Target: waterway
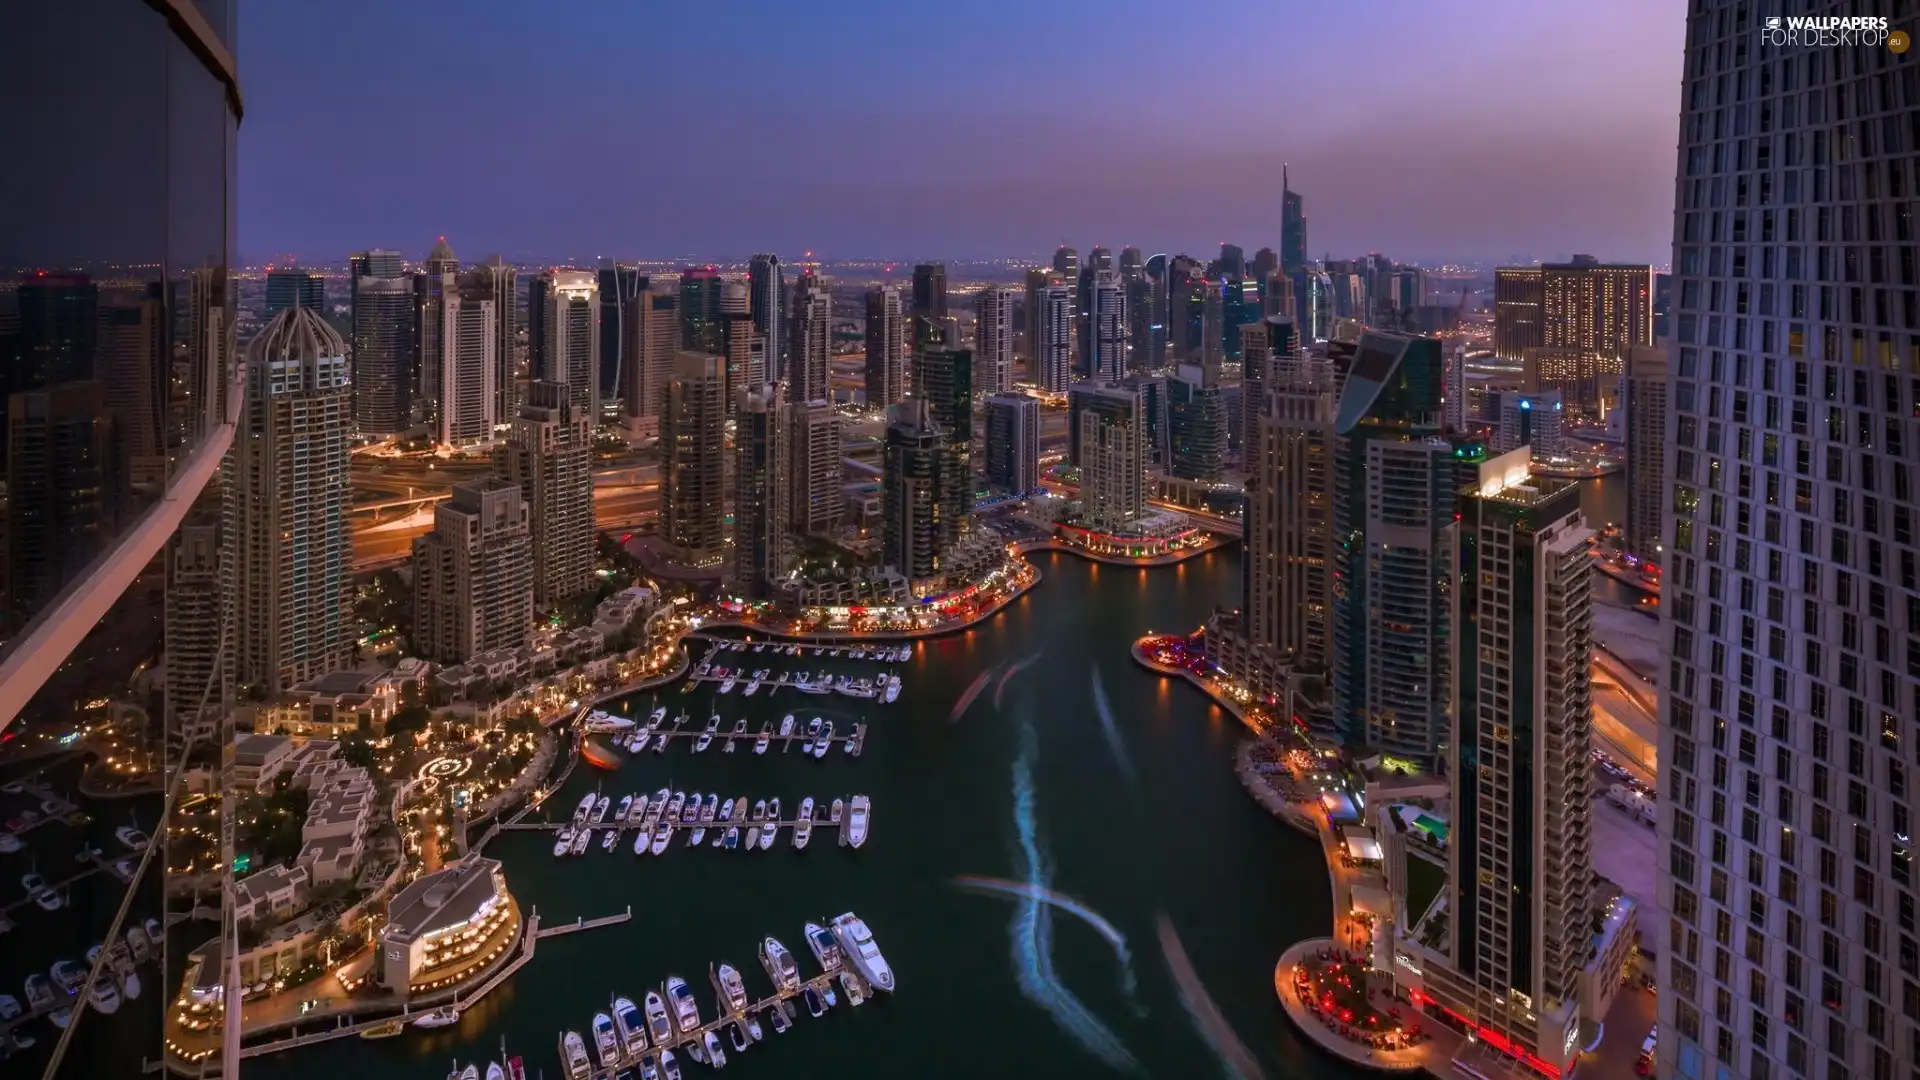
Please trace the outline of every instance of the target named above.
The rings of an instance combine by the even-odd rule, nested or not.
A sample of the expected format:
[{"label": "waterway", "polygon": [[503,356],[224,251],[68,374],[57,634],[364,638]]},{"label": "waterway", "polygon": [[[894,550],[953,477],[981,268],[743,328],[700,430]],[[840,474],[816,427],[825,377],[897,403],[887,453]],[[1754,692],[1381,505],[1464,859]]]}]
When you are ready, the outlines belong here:
[{"label": "waterway", "polygon": [[[1222,1075],[1222,1068],[1185,1009],[1154,932],[1158,914],[1169,915],[1206,990],[1272,1077],[1356,1077],[1296,1035],[1270,987],[1274,960],[1289,943],[1330,928],[1330,890],[1316,842],[1269,817],[1236,783],[1231,755],[1243,729],[1189,687],[1144,672],[1128,660],[1128,644],[1143,631],[1189,631],[1238,593],[1240,557],[1230,550],[1151,572],[1092,565],[1067,555],[1039,555],[1043,583],[973,631],[923,643],[901,671],[907,689],[891,707],[840,697],[669,691],[659,702],[696,718],[749,716],[752,730],[788,712],[870,722],[868,744],[858,760],[834,750],[822,762],[778,752],[691,755],[685,740],[661,757],[648,751],[611,774],[582,768],[551,804],[565,814],[596,784],[612,795],[661,787],[782,800],[789,817],[803,796],[871,795],[872,834],[862,851],[837,846],[827,830],[797,853],[787,833],[765,854],[686,848],[680,836],[665,856],[636,858],[627,847],[555,862],[546,833],[505,833],[488,851],[503,860],[511,889],[548,924],[635,908],[634,922],[541,941],[535,960],[451,1029],[374,1042],[353,1040],[248,1063],[250,1076],[372,1080],[444,1076],[451,1061],[498,1056],[501,1041],[549,1078],[561,1075],[554,1046],[562,1028],[582,1031],[615,993],[636,998],[674,972],[690,980],[710,1017],[709,962],[739,966],[756,997],[768,989],[754,951],[763,935],[776,934],[813,970],[800,926],[852,909],[867,920],[898,975],[899,991],[855,1009],[841,1007],[736,1057],[729,1069],[741,1077],[934,1078]],[[1029,847],[1037,850],[1054,886],[1098,912],[1125,936],[1129,963],[1086,924],[1061,911],[1029,937],[1018,902],[956,890],[956,874],[1024,879]],[[1115,1070],[1021,990],[1052,974],[1055,1009],[1069,995],[1137,1066]],[[728,652],[726,666],[873,672],[878,664]],[[1038,661],[1010,678],[996,707],[997,673],[957,723],[948,716],[977,676],[1035,656]],[[1102,681],[1126,765],[1116,759],[1095,705],[1094,679]],[[1023,839],[1015,788],[1024,753],[1031,784],[1029,835]]]}]

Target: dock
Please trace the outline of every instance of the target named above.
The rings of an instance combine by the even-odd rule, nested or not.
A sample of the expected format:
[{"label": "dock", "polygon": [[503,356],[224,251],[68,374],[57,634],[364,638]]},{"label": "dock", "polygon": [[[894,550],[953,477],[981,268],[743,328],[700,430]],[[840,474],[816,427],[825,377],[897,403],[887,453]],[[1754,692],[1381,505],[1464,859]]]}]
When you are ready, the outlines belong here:
[{"label": "dock", "polygon": [[[650,753],[659,754],[661,746],[679,738],[696,742],[700,737],[711,734],[713,740],[707,751],[726,752],[724,743],[734,745],[734,753],[751,753],[759,738],[759,731],[748,731],[736,735],[730,729],[707,732],[704,728],[676,727],[669,720],[650,730],[648,745],[637,754],[626,750],[620,736],[629,735],[631,731],[596,732],[611,743],[613,748],[635,757]],[[781,753],[785,753],[795,745],[813,743],[824,737],[831,748],[838,746],[845,756],[859,757],[863,753],[868,727],[865,722],[856,722],[852,733],[809,738],[797,724],[794,733],[784,737],[769,732],[769,750],[778,744]],[[846,748],[847,744],[852,744],[851,751]]]}]

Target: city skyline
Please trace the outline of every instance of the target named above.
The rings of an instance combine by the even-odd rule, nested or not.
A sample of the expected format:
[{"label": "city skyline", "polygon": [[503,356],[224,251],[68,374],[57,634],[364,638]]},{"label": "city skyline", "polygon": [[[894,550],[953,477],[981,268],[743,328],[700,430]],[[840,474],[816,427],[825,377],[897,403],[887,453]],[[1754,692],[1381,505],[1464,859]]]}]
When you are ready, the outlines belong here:
[{"label": "city skyline", "polygon": [[[347,11],[262,8],[240,25],[249,82],[247,133],[238,156],[241,186],[277,196],[239,202],[238,233],[242,257],[279,255],[326,263],[374,242],[405,242],[422,229],[526,263],[611,257],[747,257],[758,250],[828,258],[1037,258],[1059,242],[1200,251],[1224,239],[1252,247],[1279,244],[1281,167],[1306,200],[1311,258],[1378,250],[1425,263],[1559,257],[1577,250],[1661,264],[1668,254],[1681,16],[1649,1],[1602,22],[1491,1],[1442,17],[1405,4],[1370,20],[1303,7],[1231,20],[1078,19],[1062,10],[1000,37],[854,4],[808,19],[772,8],[726,24],[684,11],[607,10],[591,35],[483,5]],[[640,107],[699,77],[715,110],[739,102],[740,125],[675,125],[628,140],[594,108],[555,113],[536,86],[565,85],[576,100]],[[513,77],[463,81],[462,107],[425,126],[333,105],[310,89],[319,80],[429,94],[428,80],[467,64],[514,72]],[[1270,45],[1304,37],[1360,48],[1416,47],[1440,65],[1386,66],[1356,80],[1333,46],[1276,66]],[[1147,63],[1169,71],[1246,71],[1243,83],[1193,89],[1223,103],[1200,111],[1164,80],[1116,78]],[[868,63],[845,70],[806,58],[893,31],[933,43],[909,54],[872,49]],[[720,34],[751,80],[707,77],[691,63]],[[583,197],[527,200],[518,194],[560,181],[558,160],[583,168]],[[768,108],[756,86],[801,80],[809,92]],[[367,190],[349,161],[379,158],[391,182]],[[528,142],[521,154],[497,154],[500,131]],[[981,83],[980,63],[1023,76]],[[359,145],[353,157],[315,154],[324,145]],[[1580,103],[1581,125],[1569,130],[1558,115]],[[762,183],[767,158],[780,162],[778,183]],[[910,140],[925,150],[909,157],[888,150]],[[1253,108],[1297,96],[1300,108]],[[659,161],[702,162],[701,168],[659,168]],[[456,199],[439,178],[461,176]],[[590,160],[563,148],[594,145]],[[614,199],[638,186],[649,198]]]}]

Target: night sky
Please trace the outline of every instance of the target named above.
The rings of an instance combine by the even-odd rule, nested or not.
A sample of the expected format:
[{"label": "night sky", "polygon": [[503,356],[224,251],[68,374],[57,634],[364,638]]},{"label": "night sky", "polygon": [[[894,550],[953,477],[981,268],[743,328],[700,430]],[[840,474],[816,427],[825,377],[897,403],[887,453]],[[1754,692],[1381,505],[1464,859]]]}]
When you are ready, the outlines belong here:
[{"label": "night sky", "polygon": [[1548,259],[1576,251],[1659,264],[1668,260],[1684,11],[1671,0],[1614,0],[1598,7],[1523,0],[1256,0],[1238,5],[1157,0],[974,0],[970,3],[608,0],[331,0],[322,4],[278,0],[245,6],[239,53],[248,112],[241,130],[240,248],[244,256],[340,263],[349,250],[387,245],[418,259],[441,233],[464,260],[497,250],[519,259],[738,257],[760,250],[833,259],[1035,257],[1062,243],[1205,253],[1222,241],[1278,247],[1281,163],[1307,200],[1311,253],[1341,257],[1377,250],[1406,261]]}]

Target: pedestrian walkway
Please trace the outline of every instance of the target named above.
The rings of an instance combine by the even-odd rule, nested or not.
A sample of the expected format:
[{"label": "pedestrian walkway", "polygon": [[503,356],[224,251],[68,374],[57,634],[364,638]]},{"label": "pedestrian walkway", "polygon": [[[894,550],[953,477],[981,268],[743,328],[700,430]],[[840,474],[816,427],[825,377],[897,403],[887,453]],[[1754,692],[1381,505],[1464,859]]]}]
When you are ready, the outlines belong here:
[{"label": "pedestrian walkway", "polygon": [[1381,1049],[1344,1037],[1316,1014],[1308,1003],[1302,1000],[1295,984],[1295,970],[1303,963],[1324,950],[1340,951],[1337,943],[1328,938],[1315,938],[1298,942],[1283,953],[1274,971],[1274,988],[1288,1016],[1301,1031],[1323,1049],[1357,1065],[1385,1072],[1411,1073],[1432,1068],[1436,1064],[1444,1065],[1451,1055],[1437,1056],[1431,1050],[1436,1044],[1428,1041],[1409,1048]]}]

